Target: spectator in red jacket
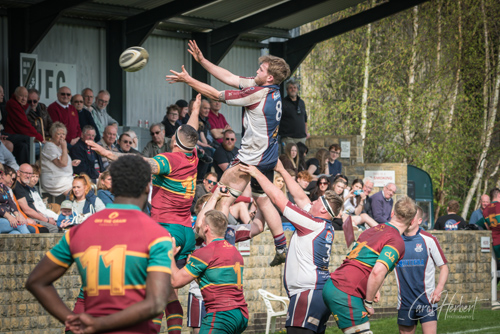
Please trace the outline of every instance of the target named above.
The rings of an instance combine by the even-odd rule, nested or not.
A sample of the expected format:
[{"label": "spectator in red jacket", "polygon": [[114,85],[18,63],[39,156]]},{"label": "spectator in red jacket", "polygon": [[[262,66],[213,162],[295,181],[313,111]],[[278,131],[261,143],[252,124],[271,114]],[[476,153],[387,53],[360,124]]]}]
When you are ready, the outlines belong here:
[{"label": "spectator in red jacket", "polygon": [[71,90],[65,86],[58,89],[57,100],[50,105],[49,104],[48,111],[50,116],[53,122],[59,121],[65,125],[67,129],[67,133],[66,140],[70,145],[74,145],[79,140],[81,135],[81,131],[78,112],[74,106],[70,105],[71,95]]},{"label": "spectator in red jacket", "polygon": [[11,99],[7,102],[6,106],[7,114],[7,118],[5,128],[5,132],[12,134],[22,134],[26,135],[30,137],[34,137],[40,142],[44,142],[42,135],[39,133],[37,131],[29,121],[26,114],[28,93],[27,88],[19,86],[21,87],[17,87]]}]

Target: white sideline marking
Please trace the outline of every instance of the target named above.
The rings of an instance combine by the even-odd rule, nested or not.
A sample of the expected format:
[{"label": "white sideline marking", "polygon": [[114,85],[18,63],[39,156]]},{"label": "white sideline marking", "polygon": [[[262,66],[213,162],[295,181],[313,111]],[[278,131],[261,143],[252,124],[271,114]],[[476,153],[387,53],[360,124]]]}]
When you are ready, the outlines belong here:
[{"label": "white sideline marking", "polygon": [[500,326],[496,326],[494,327],[489,327],[478,329],[468,330],[464,331],[452,332],[448,332],[444,334],[461,334],[465,333],[480,332],[487,330],[493,329],[497,329],[500,328]]}]

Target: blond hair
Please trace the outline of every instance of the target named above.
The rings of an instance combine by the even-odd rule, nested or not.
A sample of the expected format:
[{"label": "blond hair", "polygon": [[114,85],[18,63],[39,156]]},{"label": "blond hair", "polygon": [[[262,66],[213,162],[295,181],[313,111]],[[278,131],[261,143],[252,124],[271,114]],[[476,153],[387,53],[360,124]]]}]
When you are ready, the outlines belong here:
[{"label": "blond hair", "polygon": [[395,203],[394,208],[394,214],[396,218],[407,226],[409,225],[414,218],[417,212],[417,207],[415,201],[408,196],[404,196],[404,197],[400,199]]},{"label": "blond hair", "polygon": [[205,219],[213,235],[219,237],[224,237],[227,229],[228,223],[227,217],[221,212],[216,210],[211,210],[205,213]]}]

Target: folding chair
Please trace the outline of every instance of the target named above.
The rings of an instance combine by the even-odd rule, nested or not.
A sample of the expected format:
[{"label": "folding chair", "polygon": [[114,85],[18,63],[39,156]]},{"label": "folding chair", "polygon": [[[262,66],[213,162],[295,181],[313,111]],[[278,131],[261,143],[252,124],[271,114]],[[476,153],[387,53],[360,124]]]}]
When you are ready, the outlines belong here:
[{"label": "folding chair", "polygon": [[[271,325],[272,326],[272,333],[275,333],[276,317],[281,316],[286,316],[288,308],[288,301],[289,301],[288,297],[283,297],[272,294],[263,289],[259,289],[258,292],[262,297],[266,306],[267,310],[266,334],[269,334]],[[275,312],[272,306],[271,301],[277,301],[283,303],[283,310],[281,311]]]}]

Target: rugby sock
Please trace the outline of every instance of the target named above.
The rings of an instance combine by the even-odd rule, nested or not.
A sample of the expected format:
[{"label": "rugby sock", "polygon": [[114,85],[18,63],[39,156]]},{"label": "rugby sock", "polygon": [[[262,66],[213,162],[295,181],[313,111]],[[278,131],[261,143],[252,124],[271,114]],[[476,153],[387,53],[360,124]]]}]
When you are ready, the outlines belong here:
[{"label": "rugby sock", "polygon": [[175,300],[168,303],[165,312],[166,314],[167,330],[169,334],[181,334],[183,317],[183,310],[179,300]]},{"label": "rugby sock", "polygon": [[274,236],[274,243],[276,248],[278,249],[282,249],[286,247],[286,238],[284,234],[285,233],[281,233],[281,234]]}]

